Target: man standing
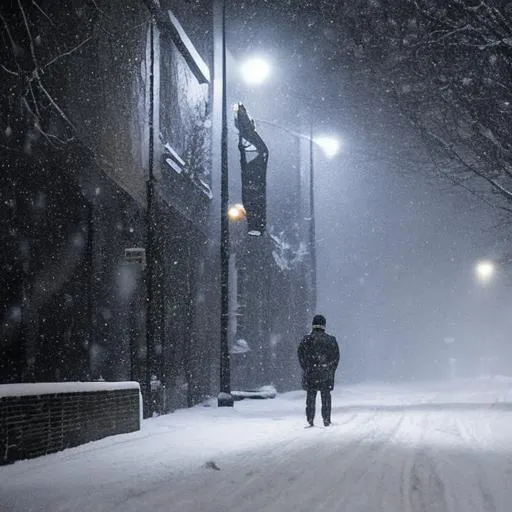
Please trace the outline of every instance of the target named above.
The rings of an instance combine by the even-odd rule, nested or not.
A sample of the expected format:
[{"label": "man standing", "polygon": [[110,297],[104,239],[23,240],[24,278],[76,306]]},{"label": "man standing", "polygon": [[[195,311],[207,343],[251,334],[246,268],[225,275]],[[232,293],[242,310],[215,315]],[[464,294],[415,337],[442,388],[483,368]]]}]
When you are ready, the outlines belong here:
[{"label": "man standing", "polygon": [[321,410],[324,426],[329,426],[331,422],[331,391],[334,387],[334,378],[340,357],[338,344],[335,337],[325,333],[326,321],[324,315],[315,315],[312,324],[312,331],[303,338],[298,348],[298,359],[303,372],[303,388],[307,391],[306,404],[306,416],[309,426],[313,426],[314,422],[317,390],[321,395]]}]

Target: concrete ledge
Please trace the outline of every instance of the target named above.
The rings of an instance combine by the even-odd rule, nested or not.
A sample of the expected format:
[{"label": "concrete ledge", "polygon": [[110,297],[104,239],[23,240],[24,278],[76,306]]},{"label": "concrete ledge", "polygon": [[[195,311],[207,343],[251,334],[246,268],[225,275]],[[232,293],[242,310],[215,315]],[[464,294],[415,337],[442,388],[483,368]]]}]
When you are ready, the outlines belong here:
[{"label": "concrete ledge", "polygon": [[112,435],[130,432],[140,429],[141,417],[140,392],[139,384],[135,382],[111,383],[100,382],[96,383],[62,383],[16,384],[0,385],[0,465],[55,452]]}]

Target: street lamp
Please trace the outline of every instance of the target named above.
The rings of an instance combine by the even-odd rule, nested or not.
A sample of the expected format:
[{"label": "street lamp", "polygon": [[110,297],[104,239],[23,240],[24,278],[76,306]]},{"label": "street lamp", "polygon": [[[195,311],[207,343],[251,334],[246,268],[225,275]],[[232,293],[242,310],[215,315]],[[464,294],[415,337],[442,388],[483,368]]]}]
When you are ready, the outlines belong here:
[{"label": "street lamp", "polygon": [[[228,208],[229,196],[228,151],[227,145],[228,141],[227,118],[227,80],[226,21],[226,0],[221,0],[220,5],[216,1],[215,6],[221,10],[216,12],[220,20],[221,58],[221,146],[220,161],[221,173],[220,194],[221,198],[220,203],[221,218],[220,227],[220,356],[220,381],[218,399],[218,407],[234,406],[234,401],[231,391],[231,367],[228,342],[229,328],[229,220],[240,215],[242,210],[238,209],[238,211]],[[255,85],[260,84],[268,77],[271,68],[261,57],[248,60],[243,69],[243,73],[247,82]]]},{"label": "street lamp", "polygon": [[246,211],[243,205],[239,203],[238,203],[229,207],[227,213],[229,220],[233,222],[237,222],[243,220],[246,216]]},{"label": "street lamp", "polygon": [[262,58],[258,57],[254,57],[247,60],[241,65],[240,70],[242,77],[247,84],[252,85],[260,85],[266,81],[270,74],[271,69],[270,65],[267,61]]},{"label": "street lamp", "polygon": [[309,222],[309,229],[308,244],[311,263],[310,275],[311,281],[311,314],[315,314],[316,306],[317,285],[316,266],[316,242],[315,223],[314,174],[315,170],[314,159],[315,146],[319,147],[327,158],[332,158],[336,156],[341,149],[341,143],[339,139],[333,136],[314,136],[312,122],[310,126],[310,134],[308,135],[272,122],[258,119],[255,119],[256,122],[268,125],[288,133],[299,139],[307,140],[309,144],[309,214],[308,218]]},{"label": "street lamp", "polygon": [[340,141],[334,137],[326,136],[322,136],[313,138],[313,142],[319,146],[323,151],[326,157],[332,158],[338,154],[340,150],[341,146]]},{"label": "street lamp", "polygon": [[495,267],[494,263],[488,260],[482,260],[477,263],[475,267],[476,276],[481,283],[485,284],[489,282],[493,278],[495,271]]},{"label": "street lamp", "polygon": [[150,106],[148,124],[150,128],[148,135],[148,163],[146,185],[146,258],[147,262],[146,281],[147,296],[146,317],[146,362],[143,399],[143,413],[145,417],[151,416],[153,405],[151,398],[151,383],[152,377],[157,368],[156,341],[156,321],[155,314],[156,310],[154,293],[155,275],[154,277],[155,267],[154,263],[155,257],[155,233],[156,227],[154,164],[154,149],[155,145],[154,136],[154,97],[155,93],[154,76],[154,54],[155,36],[152,22],[150,28],[150,47],[149,102]]},{"label": "street lamp", "polygon": [[223,0],[221,16],[221,40],[222,44],[221,53],[222,66],[221,71],[222,79],[221,100],[221,202],[220,208],[221,214],[220,253],[220,290],[221,300],[220,323],[220,386],[218,397],[218,407],[231,407],[235,404],[231,392],[231,378],[230,359],[228,342],[229,320],[229,224],[228,213],[229,189],[228,166],[227,131],[227,84],[226,61],[226,2]]},{"label": "street lamp", "polygon": [[[484,326],[484,330],[481,334],[488,355],[479,357],[480,365],[484,365],[479,370],[489,373],[491,369],[490,365],[495,359],[494,355],[496,350],[495,329],[495,325],[493,321],[493,308],[490,295],[483,294],[484,304],[480,304],[479,312],[482,322],[480,323]],[[493,280],[496,270],[496,266],[494,262],[490,260],[482,260],[477,262],[474,268],[475,273],[478,280],[483,287],[488,284]]]},{"label": "street lamp", "polygon": [[312,315],[316,314],[317,292],[317,270],[316,247],[315,210],[314,187],[314,144],[317,144],[328,158],[332,158],[337,155],[340,149],[340,144],[339,140],[332,137],[327,137],[323,136],[314,138],[313,133],[313,127],[311,123],[310,129],[309,144],[309,203],[310,209],[309,214],[309,248],[311,263],[311,303]]}]

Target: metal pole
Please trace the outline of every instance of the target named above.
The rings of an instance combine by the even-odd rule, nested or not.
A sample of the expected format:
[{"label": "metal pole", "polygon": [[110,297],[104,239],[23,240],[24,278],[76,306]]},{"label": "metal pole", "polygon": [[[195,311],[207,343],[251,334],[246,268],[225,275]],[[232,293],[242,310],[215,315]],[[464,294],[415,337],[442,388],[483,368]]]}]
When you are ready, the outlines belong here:
[{"label": "metal pole", "polygon": [[218,407],[233,406],[233,398],[231,394],[230,357],[228,343],[229,313],[229,227],[227,214],[229,195],[227,136],[227,96],[226,69],[226,6],[224,0],[222,4],[222,116],[221,149],[221,229],[220,252],[220,278],[221,306],[220,329],[220,391],[218,397]]},{"label": "metal pole", "polygon": [[311,267],[311,301],[312,315],[316,314],[317,285],[316,268],[316,245],[315,222],[314,193],[314,153],[313,130],[313,126],[311,122],[310,129],[309,154],[309,164],[310,168],[309,185],[310,221],[309,239]]},{"label": "metal pole", "polygon": [[151,407],[151,377],[155,370],[156,363],[155,359],[154,340],[155,335],[154,314],[154,292],[153,288],[154,270],[154,224],[155,220],[154,211],[154,175],[153,171],[154,159],[154,41],[154,31],[153,24],[151,21],[150,30],[150,58],[149,81],[149,105],[148,122],[149,128],[148,153],[148,174],[146,186],[147,198],[147,238],[146,245],[147,267],[146,283],[147,289],[146,328],[146,361],[145,392],[143,396],[145,402],[143,411],[145,417],[151,416],[152,412]]}]

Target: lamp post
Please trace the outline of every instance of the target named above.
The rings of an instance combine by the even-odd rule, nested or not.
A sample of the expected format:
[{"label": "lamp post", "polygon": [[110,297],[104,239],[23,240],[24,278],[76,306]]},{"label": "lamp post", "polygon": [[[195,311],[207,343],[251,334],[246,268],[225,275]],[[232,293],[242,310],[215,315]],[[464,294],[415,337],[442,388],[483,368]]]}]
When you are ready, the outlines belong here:
[{"label": "lamp post", "polygon": [[332,158],[338,154],[340,150],[340,142],[337,138],[328,136],[321,136],[315,137],[313,131],[313,123],[310,124],[310,131],[309,136],[273,122],[257,119],[254,120],[260,123],[268,125],[288,133],[297,138],[307,140],[309,144],[308,155],[309,153],[308,199],[309,205],[308,220],[309,218],[308,241],[308,247],[310,258],[311,314],[315,314],[316,308],[317,286],[316,238],[315,213],[315,201],[314,186],[315,180],[314,176],[315,172],[315,157],[314,159],[315,146],[319,147],[327,158]]},{"label": "lamp post", "polygon": [[231,380],[230,359],[228,343],[229,315],[229,224],[227,215],[229,198],[229,186],[227,136],[227,95],[226,50],[226,8],[225,0],[222,3],[221,37],[222,41],[221,57],[222,62],[221,119],[221,202],[220,209],[221,213],[220,254],[220,287],[221,301],[220,324],[220,382],[218,398],[218,407],[228,406],[232,407],[234,402],[231,392]]},{"label": "lamp post", "polygon": [[150,24],[150,62],[149,85],[149,110],[148,121],[149,127],[148,150],[148,165],[146,185],[146,195],[147,203],[146,207],[147,223],[146,257],[147,263],[146,277],[147,297],[146,320],[146,362],[143,398],[145,402],[143,406],[144,416],[151,416],[153,406],[151,398],[151,381],[156,369],[155,336],[156,337],[154,284],[155,234],[155,206],[154,161],[154,46],[154,31],[153,24]]},{"label": "lamp post", "polygon": [[310,219],[309,230],[309,249],[311,264],[311,315],[316,314],[317,298],[317,265],[316,252],[315,207],[314,184],[314,145],[316,144],[321,147],[325,155],[329,158],[336,156],[339,151],[340,145],[337,139],[329,137],[319,137],[315,139],[313,135],[313,124],[310,125],[309,148],[309,215]]},{"label": "lamp post", "polygon": [[314,194],[314,154],[313,127],[311,123],[310,127],[309,148],[309,232],[309,251],[311,263],[310,276],[311,274],[311,315],[316,314],[317,290],[316,248],[315,221]]},{"label": "lamp post", "polygon": [[490,289],[486,287],[495,279],[496,265],[492,260],[480,260],[475,265],[474,270],[478,281],[487,293],[482,293],[482,298],[483,302],[479,304],[479,315],[481,315],[482,325],[484,330],[481,334],[484,345],[483,351],[479,359],[479,372],[487,374],[492,371],[492,365],[495,360],[496,346],[496,338],[495,340],[496,329],[495,322],[493,322],[493,305],[491,301]]}]

